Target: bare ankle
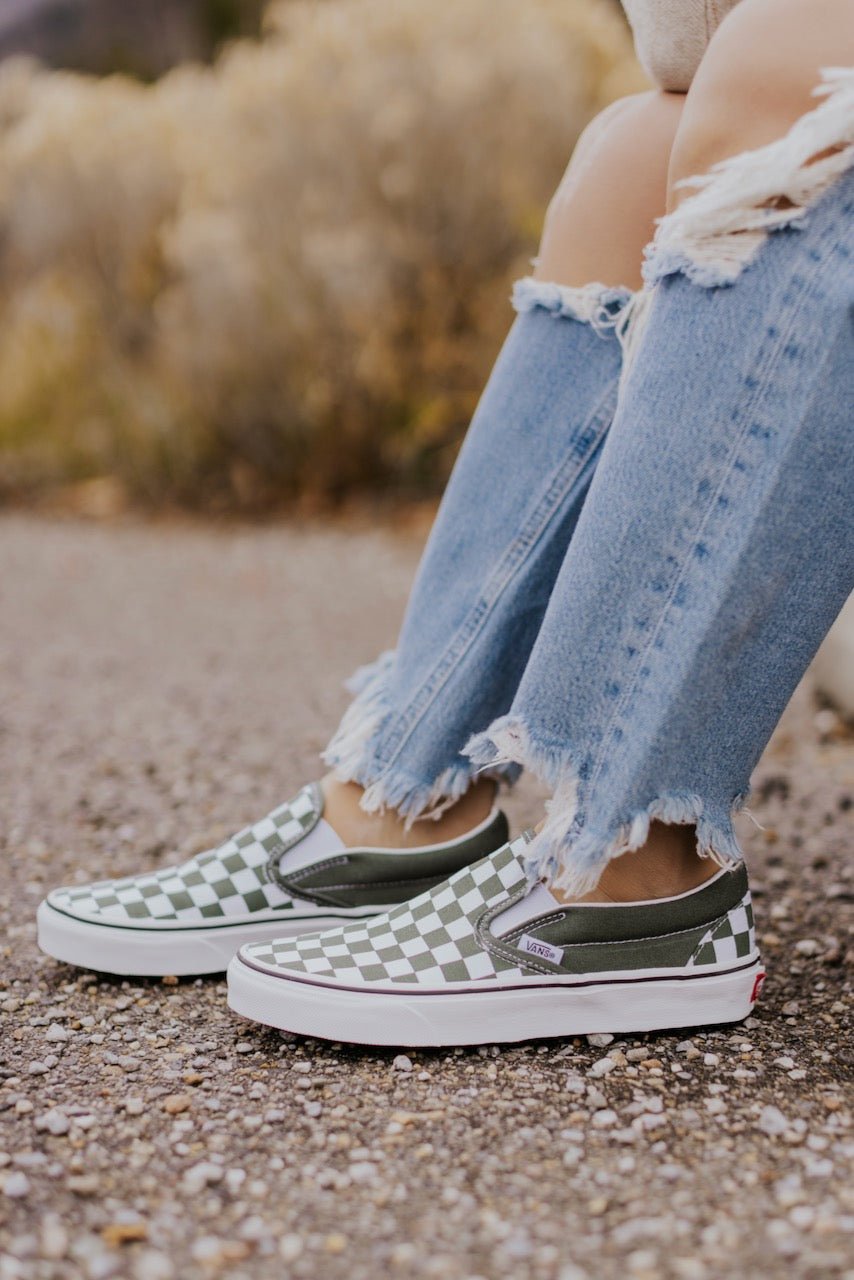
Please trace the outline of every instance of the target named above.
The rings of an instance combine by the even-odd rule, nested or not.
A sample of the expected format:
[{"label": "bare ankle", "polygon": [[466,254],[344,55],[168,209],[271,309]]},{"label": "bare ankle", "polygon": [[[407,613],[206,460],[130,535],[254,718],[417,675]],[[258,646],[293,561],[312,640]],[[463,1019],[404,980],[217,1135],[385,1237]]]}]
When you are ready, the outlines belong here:
[{"label": "bare ankle", "polygon": [[407,829],[403,818],[392,811],[381,813],[365,813],[360,804],[364,789],[356,783],[340,781],[330,774],[321,781],[325,802],[324,817],[348,847],[365,845],[382,848],[414,848],[459,838],[479,825],[487,818],[494,804],[496,785],[487,779],[478,779],[461,798],[436,820],[419,820]]},{"label": "bare ankle", "polygon": [[718,867],[708,859],[701,858],[696,851],[695,827],[652,822],[646,843],[639,849],[616,858],[606,866],[596,888],[578,900],[597,902],[628,902],[675,896],[698,887],[717,872]]}]

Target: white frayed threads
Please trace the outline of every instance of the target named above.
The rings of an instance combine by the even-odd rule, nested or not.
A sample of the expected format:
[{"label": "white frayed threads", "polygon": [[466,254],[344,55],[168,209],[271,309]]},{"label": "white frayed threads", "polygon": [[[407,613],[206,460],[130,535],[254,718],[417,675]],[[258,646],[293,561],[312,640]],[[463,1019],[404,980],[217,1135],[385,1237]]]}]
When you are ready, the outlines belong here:
[{"label": "white frayed threads", "polygon": [[628,820],[617,823],[591,821],[588,801],[580,799],[582,790],[577,771],[565,752],[534,746],[525,722],[516,716],[506,716],[496,721],[487,731],[472,738],[463,750],[473,764],[494,768],[510,762],[530,770],[553,791],[546,805],[546,818],[525,850],[526,868],[530,885],[541,881],[576,898],[596,887],[606,865],[614,858],[643,847],[648,838],[651,821],[696,826],[697,853],[724,868],[732,868],[743,859],[732,825],[731,814],[745,807],[746,795],[737,796],[727,811],[727,805],[710,806],[699,794],[668,794],[637,810]]},{"label": "white frayed threads", "polygon": [[513,307],[519,314],[541,308],[557,318],[568,318],[589,324],[599,332],[613,330],[617,325],[622,310],[630,301],[633,295],[629,289],[611,287],[598,283],[590,283],[579,288],[540,280],[533,277],[524,277],[514,284],[512,299]]},{"label": "white frayed threads", "polygon": [[620,315],[616,327],[616,333],[622,349],[622,365],[620,379],[621,392],[634,361],[649,320],[653,295],[652,287],[647,286],[635,294]]},{"label": "white frayed threads", "polygon": [[799,119],[784,137],[764,147],[729,158],[712,168],[708,174],[686,180],[682,185],[696,188],[696,193],[660,221],[653,244],[648,248],[644,274],[648,284],[681,270],[695,283],[710,288],[734,283],[772,231],[795,225],[802,220],[807,211],[854,162],[854,68],[823,69],[822,82],[814,92],[825,99],[819,106]]},{"label": "white frayed threads", "polygon": [[[672,825],[695,825],[697,853],[725,869],[733,869],[743,858],[730,819],[723,817],[716,821],[708,815],[706,804],[700,796],[665,796],[653,802],[618,827],[615,834],[600,833],[581,823],[576,835],[571,831],[578,821],[578,788],[574,778],[568,778],[555,792],[547,807],[547,820],[526,850],[530,880],[546,879],[550,886],[573,897],[581,896],[596,887],[607,864],[615,858],[642,848],[648,839],[651,822],[656,821]],[[734,811],[742,807],[743,801],[739,796],[732,806]]]},{"label": "white frayed threads", "polygon": [[[402,779],[391,770],[366,786],[359,805],[365,812],[381,814],[391,810],[404,819],[404,826],[407,831],[417,822],[438,820],[466,793],[477,775],[467,762],[449,766],[431,785],[414,784]],[[487,772],[488,776],[498,776]]]},{"label": "white frayed threads", "polygon": [[339,781],[359,783],[364,789],[359,805],[365,812],[381,814],[391,810],[403,818],[407,831],[417,821],[437,820],[464,795],[480,772],[498,782],[509,783],[513,777],[513,771],[497,764],[478,772],[467,760],[460,759],[447,768],[431,783],[426,784],[404,775],[394,763],[382,767],[378,776],[374,749],[390,714],[389,683],[396,653],[388,650],[373,663],[359,669],[347,683],[347,687],[356,697],[344,716],[338,729],[321,757]]},{"label": "white frayed threads", "polygon": [[499,719],[485,732],[473,736],[466,744],[462,752],[477,768],[477,773],[482,773],[490,769],[518,763],[530,758],[531,748],[526,726],[521,722],[507,715]]},{"label": "white frayed threads", "polygon": [[394,651],[386,651],[373,663],[359,669],[347,683],[347,688],[357,696],[344,715],[337,731],[321,755],[321,759],[332,768],[340,781],[361,781],[360,774],[366,760],[368,744],[378,732],[383,720],[388,713],[388,683],[395,656]]}]

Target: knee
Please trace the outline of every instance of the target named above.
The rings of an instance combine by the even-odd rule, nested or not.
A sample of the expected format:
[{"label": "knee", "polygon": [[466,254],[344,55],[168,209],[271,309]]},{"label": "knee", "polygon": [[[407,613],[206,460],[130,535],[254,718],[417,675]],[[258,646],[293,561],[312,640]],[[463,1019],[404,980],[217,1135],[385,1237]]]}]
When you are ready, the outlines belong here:
[{"label": "knee", "polygon": [[683,98],[662,92],[651,92],[620,100],[595,119],[582,135],[565,174],[548,208],[535,271],[541,280],[577,286],[592,281],[631,288],[640,288],[643,247],[654,232],[655,220],[664,213],[668,160]]},{"label": "knee", "polygon": [[586,184],[594,171],[597,182],[607,185],[610,176],[614,189],[632,190],[647,183],[661,172],[666,173],[684,99],[683,95],[653,90],[618,99],[594,118],[580,136],[569,165],[547,208],[545,226],[546,233],[557,231],[579,189]]},{"label": "knee", "polygon": [[672,149],[668,179],[668,203],[671,208],[685,192],[676,190],[682,180],[705,172],[714,164],[734,154],[766,145],[783,135],[799,117],[816,105],[812,94],[824,66],[854,62],[854,33],[850,19],[850,0],[741,0],[714,34],[689,91]]}]

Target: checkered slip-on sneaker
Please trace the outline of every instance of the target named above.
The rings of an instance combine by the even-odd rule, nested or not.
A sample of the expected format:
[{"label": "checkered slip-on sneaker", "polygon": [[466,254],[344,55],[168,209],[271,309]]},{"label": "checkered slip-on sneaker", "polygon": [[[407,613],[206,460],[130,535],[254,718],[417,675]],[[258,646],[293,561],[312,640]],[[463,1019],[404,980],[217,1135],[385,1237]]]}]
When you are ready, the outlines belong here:
[{"label": "checkered slip-on sneaker", "polygon": [[54,890],[38,908],[38,939],[40,948],[56,959],[95,970],[133,976],[194,975],[223,971],[239,947],[367,919],[433,886],[502,845],[507,840],[507,821],[497,809],[477,828],[455,841],[408,850],[346,847],[323,817],[323,796],[317,784],[304,787],[295,798],[217,848],[162,870],[137,876]]},{"label": "checkered slip-on sneaker", "polygon": [[233,958],[228,971],[230,1008],[255,1021],[310,1036],[360,1044],[426,1046],[496,1043],[597,1032],[628,1032],[738,1021],[751,1011],[764,976],[757,947],[746,870],[722,871],[696,890],[669,899],[627,904],[560,904],[543,884],[528,889],[522,858],[526,840],[523,836],[428,892],[376,918],[322,933],[246,946]]}]

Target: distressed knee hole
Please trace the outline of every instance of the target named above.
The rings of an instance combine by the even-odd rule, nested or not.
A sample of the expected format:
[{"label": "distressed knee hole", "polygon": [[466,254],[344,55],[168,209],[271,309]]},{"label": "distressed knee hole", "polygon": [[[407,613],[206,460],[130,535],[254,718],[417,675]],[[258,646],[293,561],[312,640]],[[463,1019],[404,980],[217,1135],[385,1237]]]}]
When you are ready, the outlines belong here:
[{"label": "distressed knee hole", "polygon": [[683,180],[679,185],[692,192],[678,208],[660,221],[655,238],[647,250],[643,277],[649,285],[669,274],[684,272],[693,282],[708,287],[731,285],[751,262],[770,232],[802,223],[811,207],[854,162],[854,67],[823,70],[821,82],[814,94],[824,100],[813,110],[802,116],[783,137],[766,146],[736,155],[714,166],[708,173]]}]

